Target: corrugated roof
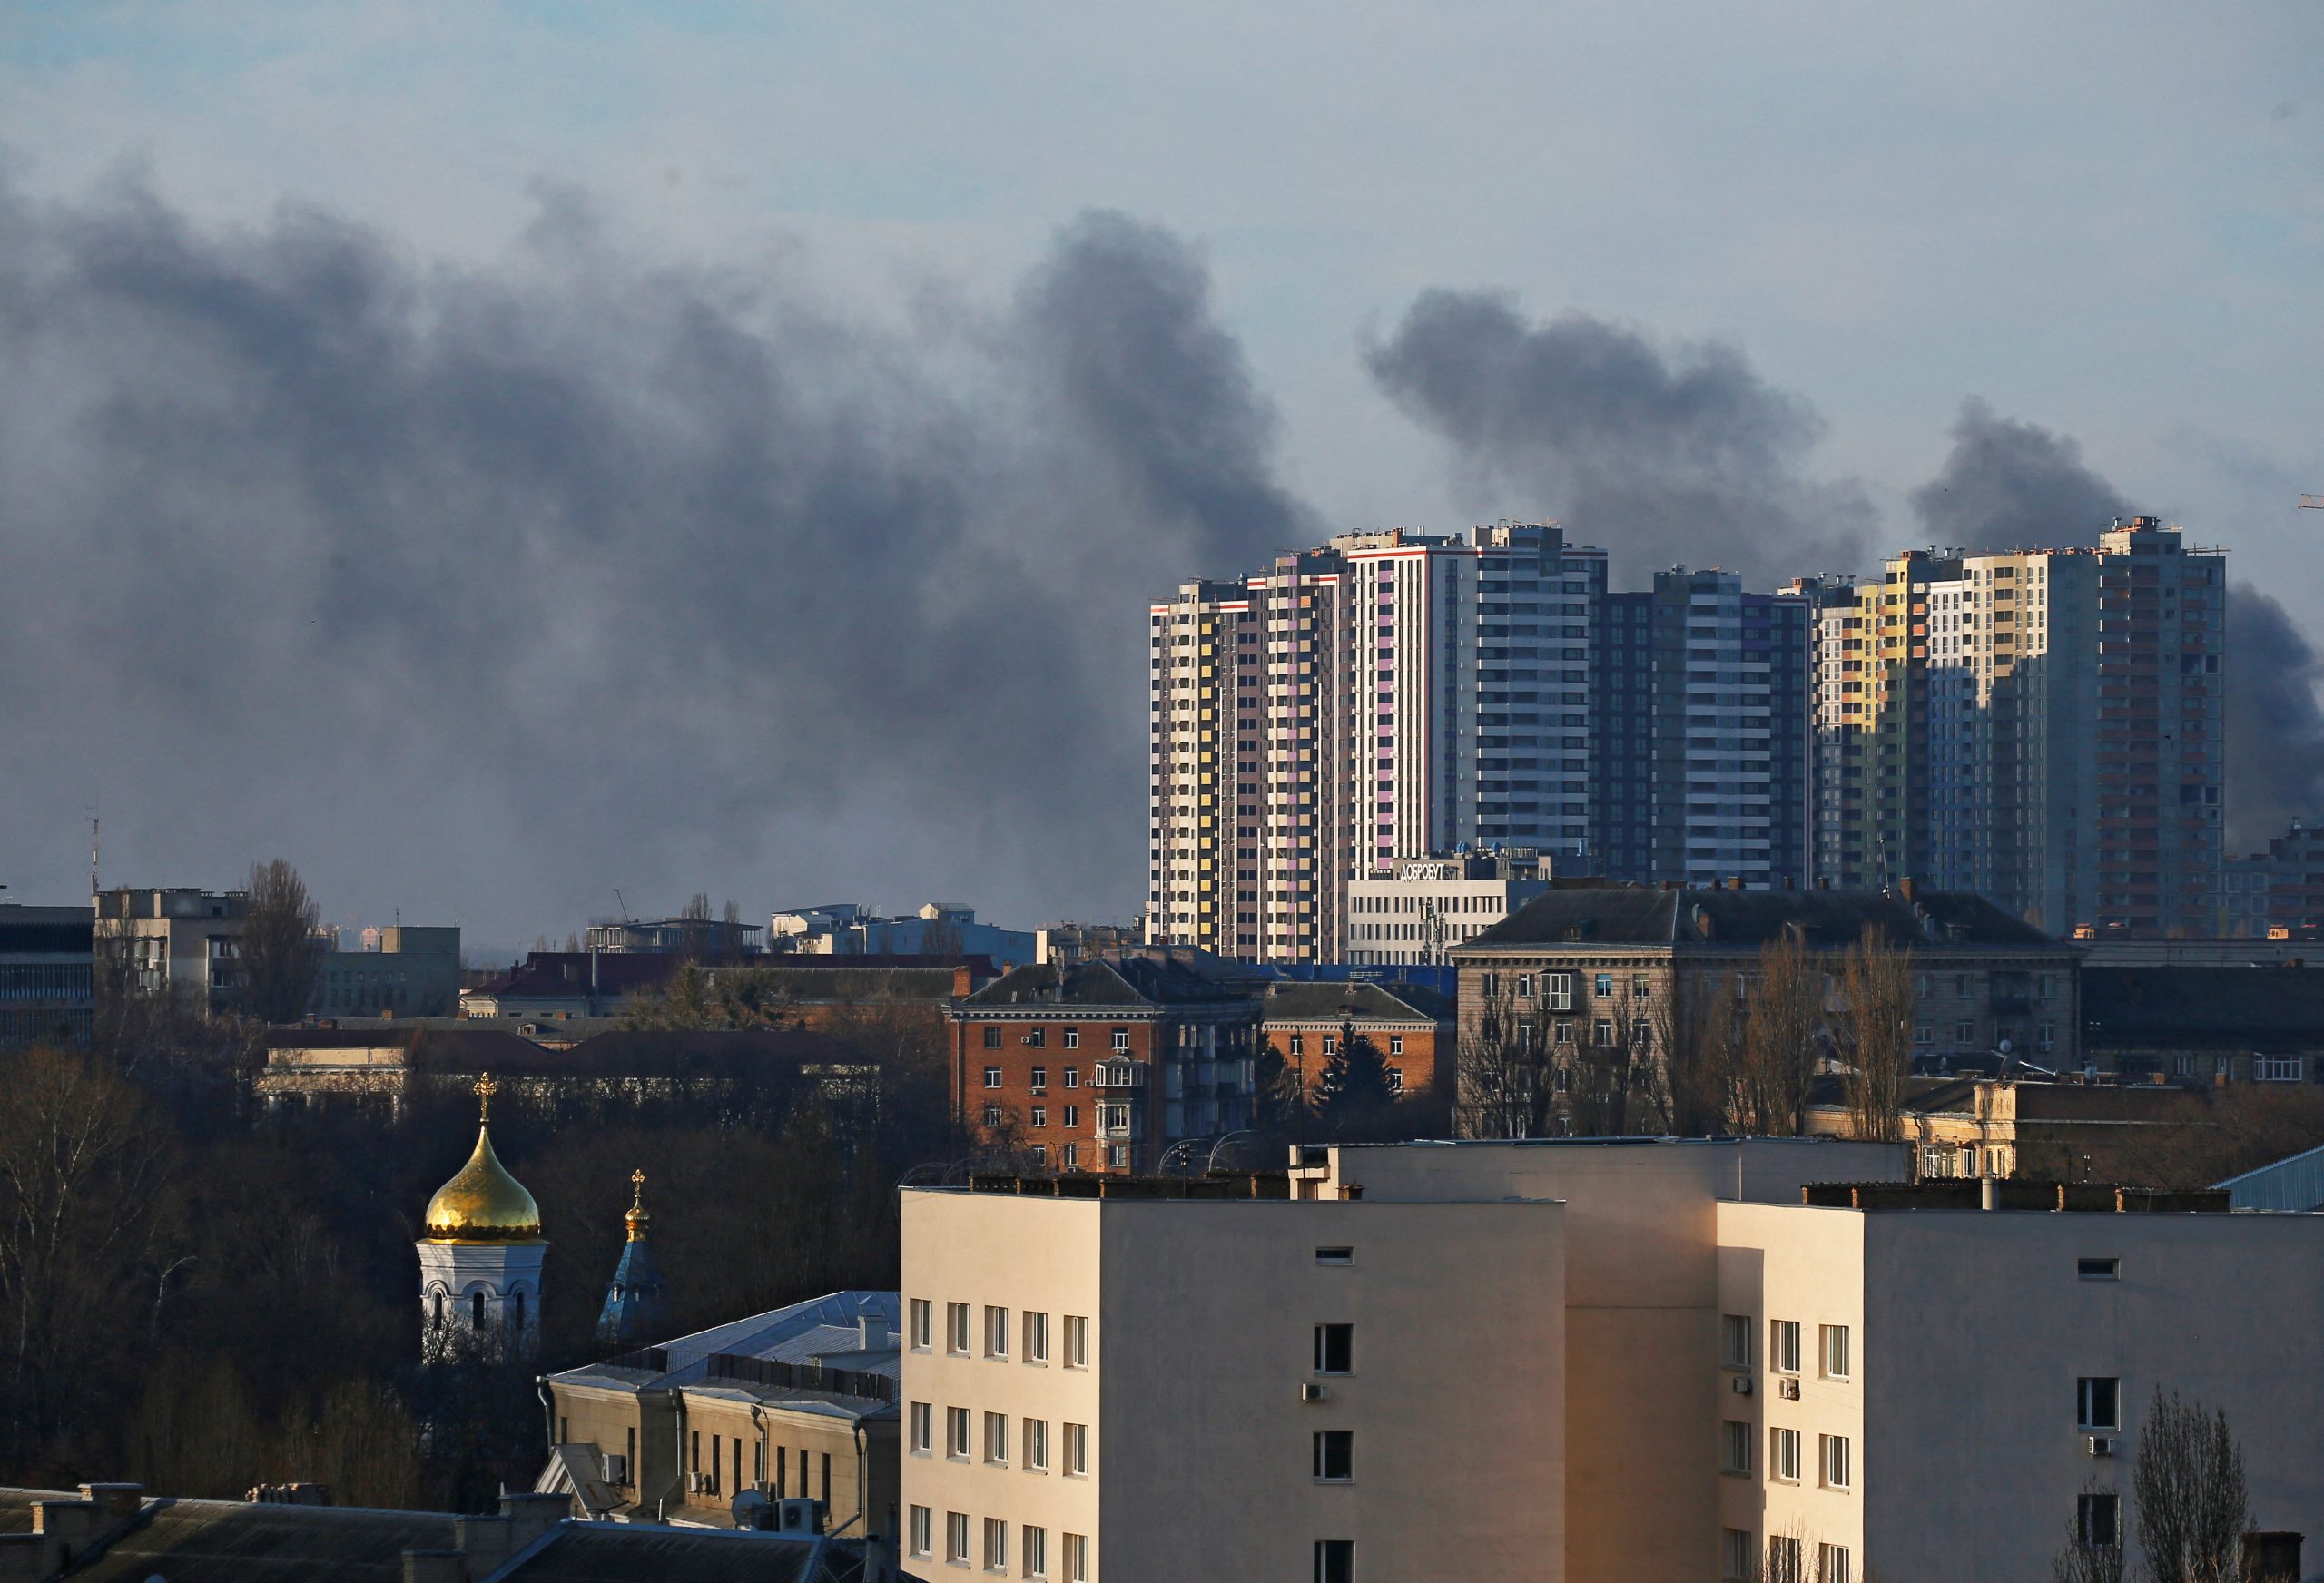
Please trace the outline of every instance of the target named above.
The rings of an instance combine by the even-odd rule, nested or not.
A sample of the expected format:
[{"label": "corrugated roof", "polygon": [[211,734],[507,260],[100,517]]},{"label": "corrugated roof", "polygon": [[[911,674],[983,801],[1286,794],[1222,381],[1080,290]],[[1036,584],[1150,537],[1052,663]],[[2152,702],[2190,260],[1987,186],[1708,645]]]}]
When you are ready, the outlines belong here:
[{"label": "corrugated roof", "polygon": [[552,1531],[543,1542],[493,1575],[494,1583],[635,1583],[643,1578],[665,1583],[812,1583],[830,1575],[822,1562],[827,1548],[823,1541],[764,1533],[632,1524],[567,1524]]},{"label": "corrugated roof", "polygon": [[361,1509],[339,1509],[202,1500],[160,1501],[145,1522],[115,1540],[96,1558],[69,1571],[75,1583],[142,1583],[157,1575],[171,1583],[306,1583],[326,1578],[357,1583],[401,1583],[404,1550],[452,1549],[457,1519],[452,1515]]},{"label": "corrugated roof", "polygon": [[[881,1375],[892,1380],[900,1377],[901,1301],[895,1292],[858,1289],[840,1292],[735,1321],[662,1343],[667,1367],[665,1372],[598,1363],[566,1371],[553,1378],[572,1384],[596,1382],[633,1390],[645,1384],[701,1387],[711,1380],[708,1361],[714,1353]],[[863,1352],[859,1320],[867,1310],[883,1323],[889,1344],[873,1352]]]},{"label": "corrugated roof", "polygon": [[1796,926],[1812,948],[1842,949],[1853,943],[1869,924],[1894,942],[1928,948],[2042,946],[2058,943],[1973,892],[1918,892],[1913,900],[1879,891],[1618,888],[1551,890],[1538,896],[1502,923],[1452,950],[1454,959],[1502,949],[1558,945],[1643,945],[1712,949],[1757,949]]}]

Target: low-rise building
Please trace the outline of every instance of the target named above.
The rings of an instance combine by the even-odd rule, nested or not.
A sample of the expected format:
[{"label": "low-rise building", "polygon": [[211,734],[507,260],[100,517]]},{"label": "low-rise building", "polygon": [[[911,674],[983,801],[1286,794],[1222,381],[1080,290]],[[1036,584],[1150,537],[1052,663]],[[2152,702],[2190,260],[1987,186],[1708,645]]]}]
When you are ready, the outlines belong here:
[{"label": "low-rise building", "polygon": [[1553,859],[1531,848],[1396,860],[1389,872],[1348,882],[1348,939],[1343,959],[1353,965],[1442,965],[1449,960],[1449,950],[1495,926],[1552,884]]},{"label": "low-rise building", "polygon": [[[1072,1583],[1183,1583],[1188,1579],[1557,1579],[1564,1547],[1560,1500],[1540,1498],[1561,1481],[1567,1429],[1556,1328],[1535,1321],[1561,1312],[1561,1206],[1551,1202],[1292,1203],[1279,1176],[1161,1185],[1134,1180],[998,1179],[975,1191],[906,1189],[901,1208],[906,1318],[903,1566],[928,1578],[964,1568]],[[1431,1318],[1457,1317],[1457,1357],[1423,1341]]]},{"label": "low-rise building", "polygon": [[245,985],[240,958],[249,899],[245,891],[210,893],[195,888],[136,889],[124,887],[99,892],[94,900],[96,949],[121,951],[128,983],[144,993],[179,995],[214,1011],[239,1006]]},{"label": "low-rise building", "polygon": [[702,961],[725,960],[759,954],[766,949],[766,927],[730,919],[715,919],[705,916],[653,919],[598,919],[588,926],[584,942],[585,949],[603,952],[675,955]]},{"label": "low-rise building", "polygon": [[[1915,1150],[1917,1175],[1924,1180],[2020,1176],[2051,1182],[2115,1182],[2154,1186],[2179,1153],[2175,1137],[2216,1124],[2205,1094],[2176,1085],[1971,1076],[1907,1078],[1899,1118],[1904,1141]],[[1823,1077],[1807,1115],[1807,1130],[1816,1136],[1855,1136],[1856,1124],[1839,1078]]]},{"label": "low-rise building", "polygon": [[0,904],[0,1047],[39,1043],[86,1046],[91,1037],[94,988],[93,919],[86,906],[51,907]]},{"label": "low-rise building", "polygon": [[1018,968],[948,1007],[955,1116],[986,1147],[1021,1153],[1032,1165],[1066,1171],[1151,1171],[1173,1142],[1218,1136],[1248,1125],[1259,1008],[1246,986],[1159,948],[1153,951],[1094,959],[1073,966],[1040,965]]},{"label": "low-rise building", "polygon": [[1386,1064],[1391,1089],[1413,1099],[1449,1106],[1453,1090],[1456,1019],[1452,1000],[1428,988],[1393,982],[1304,982],[1285,979],[1270,984],[1260,1004],[1260,1036],[1301,1078],[1305,1090],[1313,1094],[1342,1038],[1350,1033],[1369,1040]]},{"label": "low-rise building", "polygon": [[769,924],[773,948],[779,952],[863,957],[927,956],[937,957],[977,956],[989,959],[1003,970],[1040,960],[1036,931],[1007,929],[978,921],[973,909],[960,902],[928,902],[911,915],[884,917],[858,903],[830,904],[773,914]]},{"label": "low-rise building", "polygon": [[[2226,1214],[2226,1192],[2172,1194],[2016,1181],[1912,1183],[1904,1146],[1818,1139],[1572,1139],[1334,1146],[1298,1150],[1284,1201],[1249,1199],[1259,1184],[982,1180],[965,1191],[904,1192],[904,1545],[919,1563],[1022,1571],[1029,1556],[1071,1583],[1210,1577],[1645,1579],[1939,1580],[2042,1576],[2073,1535],[2141,1563],[2132,1472],[2142,1428],[2169,1397],[2224,1415],[2246,1460],[2251,1519],[2274,1559],[2324,1528],[2324,1480],[2311,1450],[2324,1406],[2324,1215]],[[1413,1341],[1444,1313],[1460,1316],[1457,1363]]]},{"label": "low-rise building", "polygon": [[582,1516],[715,1527],[734,1525],[737,1498],[749,1490],[773,1501],[802,1498],[823,1503],[832,1528],[891,1554],[898,1511],[898,1307],[892,1292],[844,1290],[547,1377],[555,1444],[539,1488],[570,1496]]},{"label": "low-rise building", "polygon": [[320,1016],[428,1017],[449,1015],[458,1009],[460,971],[460,931],[458,927],[395,926],[364,930],[365,949],[353,951],[331,949],[320,953],[315,986],[309,1010]]},{"label": "low-rise building", "polygon": [[2152,967],[2137,968],[2091,966],[2083,969],[2083,1048],[2086,1059],[2101,1070],[2216,1083],[2299,1084],[2324,1081],[2324,974],[2283,967]]}]

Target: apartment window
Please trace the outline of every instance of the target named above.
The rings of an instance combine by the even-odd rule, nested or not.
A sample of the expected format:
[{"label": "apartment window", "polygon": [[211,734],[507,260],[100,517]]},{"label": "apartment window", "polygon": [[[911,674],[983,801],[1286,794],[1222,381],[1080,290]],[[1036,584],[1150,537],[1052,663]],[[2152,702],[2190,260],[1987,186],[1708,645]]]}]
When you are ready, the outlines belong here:
[{"label": "apartment window", "polygon": [[1721,1366],[1729,1369],[1748,1370],[1752,1362],[1752,1339],[1754,1327],[1752,1318],[1747,1315],[1723,1314],[1721,1318]]},{"label": "apartment window", "polygon": [[2087,1281],[2112,1281],[2120,1279],[2120,1259],[2116,1257],[2084,1257],[2077,1259],[2077,1279]]},{"label": "apartment window", "polygon": [[984,1308],[985,1357],[1005,1360],[1008,1354],[1009,1329],[1009,1311],[1004,1307],[989,1305]]},{"label": "apartment window", "polygon": [[1353,1248],[1344,1246],[1324,1246],[1316,1248],[1315,1254],[1315,1263],[1320,1265],[1345,1265],[1353,1263]]},{"label": "apartment window", "polygon": [[1553,1042],[1559,1046],[1572,1044],[1573,1024],[1571,1020],[1558,1020],[1553,1023]]},{"label": "apartment window", "polygon": [[1966,1044],[1974,1042],[1975,1038],[1975,1027],[1974,1022],[1967,1020],[1957,1020],[1955,1026],[1954,1039],[1958,1044]]},{"label": "apartment window", "polygon": [[1350,1539],[1317,1539],[1314,1545],[1314,1583],[1354,1583],[1354,1541]]},{"label": "apartment window", "polygon": [[1066,1315],[1064,1321],[1064,1367],[1085,1370],[1088,1365],[1088,1322],[1086,1316]]},{"label": "apartment window", "polygon": [[1770,1321],[1769,1368],[1779,1373],[1796,1374],[1800,1372],[1800,1324],[1794,1321]]},{"label": "apartment window", "polygon": [[1819,1542],[1817,1583],[1851,1583],[1850,1553],[1846,1547]]},{"label": "apartment window", "polygon": [[1002,1107],[997,1105],[987,1105],[983,1109],[983,1124],[988,1129],[1000,1128],[1003,1124],[1003,1114]]},{"label": "apartment window", "polygon": [[970,1308],[966,1303],[948,1303],[948,1351],[956,1355],[967,1355],[970,1347]]},{"label": "apartment window", "polygon": [[932,1452],[932,1406],[928,1402],[915,1401],[910,1405],[910,1450],[913,1454],[927,1455]]},{"label": "apartment window", "polygon": [[1651,981],[1648,976],[1641,974],[1632,976],[1630,982],[1632,998],[1637,1001],[1646,1001],[1651,998]]},{"label": "apartment window", "polygon": [[1487,970],[1480,975],[1480,990],[1482,999],[1491,1000],[1498,996],[1498,974]]},{"label": "apartment window", "polygon": [[1613,996],[1613,975],[1610,973],[1599,973],[1594,976],[1593,984],[1593,992],[1596,998],[1608,998]]},{"label": "apartment window", "polygon": [[986,1518],[983,1526],[983,1567],[987,1571],[1000,1572],[1007,1570],[1007,1542],[1008,1524],[1004,1519]]},{"label": "apartment window", "polygon": [[965,1565],[970,1559],[970,1519],[967,1514],[948,1511],[946,1557],[948,1562]]},{"label": "apartment window", "polygon": [[1020,1529],[1020,1557],[1023,1575],[1028,1578],[1039,1578],[1048,1576],[1048,1535],[1046,1528],[1028,1524]]},{"label": "apartment window", "polygon": [[1047,1106],[1035,1105],[1030,1107],[1030,1115],[1029,1126],[1036,1127],[1046,1126],[1048,1116]]},{"label": "apartment window", "polygon": [[1037,1048],[1044,1047],[1046,1043],[1046,1027],[1037,1025],[1026,1028],[1024,1036],[1024,1042],[1027,1047]]},{"label": "apartment window", "polygon": [[1028,1471],[1046,1472],[1049,1465],[1048,1444],[1048,1420],[1025,1417],[1022,1421],[1022,1464]]},{"label": "apartment window", "polygon": [[1062,1106],[1061,1122],[1064,1128],[1068,1130],[1078,1129],[1078,1106],[1069,1104]]},{"label": "apartment window", "polygon": [[1796,1537],[1771,1537],[1768,1542],[1767,1583],[1807,1583],[1802,1574],[1803,1540]]},{"label": "apartment window", "polygon": [[2120,1430],[2120,1380],[2114,1377],[2082,1377],[2077,1381],[2077,1424],[2082,1430],[2095,1431]]},{"label": "apartment window", "polygon": [[1289,1035],[1289,1049],[1292,1056],[1296,1057],[1304,1054],[1304,1036],[1297,1033]]},{"label": "apartment window", "polygon": [[1320,1374],[1346,1374],[1352,1372],[1353,1323],[1325,1323],[1314,1326],[1314,1372]]},{"label": "apartment window", "polygon": [[998,1066],[988,1066],[983,1068],[983,1086],[989,1089],[998,1089],[1003,1086],[1003,1069]]},{"label": "apartment window", "polygon": [[1049,1315],[1044,1312],[1027,1311],[1023,1316],[1023,1361],[1029,1364],[1046,1364],[1049,1357]]},{"label": "apartment window", "polygon": [[963,1407],[947,1407],[947,1457],[955,1460],[965,1460],[969,1458],[971,1429],[970,1410]]},{"label": "apartment window", "polygon": [[2095,1549],[2112,1549],[2121,1545],[2120,1497],[2112,1491],[2086,1491],[2077,1497],[2076,1536],[2082,1545]]},{"label": "apartment window", "polygon": [[1107,1155],[1108,1167],[1118,1169],[1127,1169],[1129,1165],[1129,1146],[1124,1143],[1107,1145]]},{"label": "apartment window", "polygon": [[1955,991],[1956,998],[1968,999],[1972,998],[1971,975],[1965,973],[1955,975]]},{"label": "apartment window", "polygon": [[1340,1482],[1353,1481],[1353,1431],[1345,1430],[1316,1431],[1313,1435],[1313,1474],[1317,1480]]},{"label": "apartment window", "polygon": [[1088,1472],[1087,1425],[1067,1421],[1063,1426],[1063,1473],[1069,1477],[1086,1477]]},{"label": "apartment window", "polygon": [[2252,1079],[2257,1082],[2297,1083],[2302,1079],[2304,1062],[2302,1057],[2255,1056],[2251,1065]]},{"label": "apartment window", "polygon": [[1831,1435],[1819,1435],[1819,1480],[1824,1488],[1846,1490],[1851,1484],[1851,1446],[1848,1437]]},{"label": "apartment window", "polygon": [[1113,1027],[1111,1031],[1111,1048],[1118,1053],[1126,1053],[1130,1049],[1129,1029],[1126,1027]]},{"label": "apartment window", "polygon": [[1915,1043],[1918,1046],[1929,1046],[1934,1044],[1935,1038],[1933,1026],[1926,1024],[1918,1024],[1915,1029]]},{"label": "apartment window", "polygon": [[1610,1019],[1600,1019],[1593,1022],[1592,1042],[1601,1047],[1611,1047],[1614,1041],[1613,1034],[1614,1023]]},{"label": "apartment window", "polygon": [[1529,973],[1516,975],[1515,982],[1516,988],[1515,993],[1517,1001],[1521,1002],[1530,1001],[1532,998],[1532,975]]},{"label": "apartment window", "polygon": [[1752,1426],[1747,1421],[1725,1421],[1721,1427],[1721,1471],[1731,1475],[1748,1475],[1751,1470]]},{"label": "apartment window", "polygon": [[1008,1460],[1008,1416],[1002,1413],[988,1411],[983,1414],[984,1431],[984,1460],[992,1464],[1005,1464]]},{"label": "apartment window", "polygon": [[[1079,1043],[1079,1029],[1076,1027],[1067,1027],[1061,1030],[1061,1047],[1068,1049],[1078,1049]],[[1067,1086],[1074,1086],[1069,1077]]]},{"label": "apartment window", "polygon": [[1720,1578],[1723,1583],[1742,1583],[1755,1578],[1757,1574],[1754,1536],[1748,1531],[1723,1528],[1720,1541]]},{"label": "apartment window", "polygon": [[1403,1037],[1399,1035],[1392,1035],[1389,1038],[1389,1055],[1393,1056],[1402,1056],[1403,1052]]},{"label": "apartment window", "polygon": [[931,1348],[932,1330],[932,1304],[929,1300],[914,1299],[910,1303],[910,1331],[911,1345],[914,1350],[925,1352]]},{"label": "apartment window", "polygon": [[982,1029],[982,1047],[989,1049],[997,1049],[1002,1047],[1003,1031],[999,1026],[987,1025]]},{"label": "apartment window", "polygon": [[1774,1428],[1769,1431],[1769,1478],[1781,1482],[1798,1482],[1801,1478],[1802,1435],[1800,1431],[1794,1429]]},{"label": "apartment window", "polygon": [[1819,1370],[1824,1378],[1831,1380],[1846,1380],[1850,1374],[1850,1341],[1848,1326],[1823,1325],[1819,1327]]},{"label": "apartment window", "polygon": [[1068,1532],[1062,1535],[1064,1583],[1088,1583],[1088,1541],[1086,1536]]},{"label": "apartment window", "polygon": [[1029,1069],[1029,1089],[1035,1094],[1046,1094],[1048,1084],[1048,1074],[1046,1067],[1035,1066]]}]

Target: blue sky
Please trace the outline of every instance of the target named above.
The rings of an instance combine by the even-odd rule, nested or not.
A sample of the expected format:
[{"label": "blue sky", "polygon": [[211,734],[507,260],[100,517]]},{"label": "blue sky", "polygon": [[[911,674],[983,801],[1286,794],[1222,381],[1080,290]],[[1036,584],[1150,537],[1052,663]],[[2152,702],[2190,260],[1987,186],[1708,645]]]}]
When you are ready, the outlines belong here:
[{"label": "blue sky", "polygon": [[1280,411],[1285,479],[1337,526],[1447,526],[1538,508],[1452,471],[1438,441],[1398,412],[1363,369],[1363,351],[1429,286],[1502,288],[1537,317],[1573,310],[1635,325],[1663,344],[1714,338],[1740,346],[1764,378],[1812,401],[1827,426],[1810,471],[1863,481],[1898,546],[1915,539],[1904,496],[1937,469],[1963,399],[2067,433],[2126,495],[2181,521],[2324,630],[2324,514],[2294,512],[2295,494],[2324,483],[2324,5],[1962,3],[1931,6],[1437,4],[784,5],[103,4],[83,0],[0,10],[0,166],[20,192],[77,201],[130,174],[209,225],[261,225],[286,205],[316,204],[369,226],[412,261],[516,267],[545,186],[582,192],[636,259],[770,276],[842,313],[900,327],[955,294],[1000,301],[1082,210],[1116,209],[1192,240],[1212,270],[1218,311]]}]

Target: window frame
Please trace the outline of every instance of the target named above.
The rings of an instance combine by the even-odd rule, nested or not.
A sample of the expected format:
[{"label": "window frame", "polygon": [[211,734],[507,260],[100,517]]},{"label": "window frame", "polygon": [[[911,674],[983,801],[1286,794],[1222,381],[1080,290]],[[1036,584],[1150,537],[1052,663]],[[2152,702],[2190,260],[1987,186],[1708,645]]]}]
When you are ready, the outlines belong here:
[{"label": "window frame", "polygon": [[[1720,1318],[1720,1368],[1728,1371],[1748,1372],[1753,1367],[1758,1326],[1753,1315],[1721,1313]],[[1739,1339],[1740,1346],[1735,1344]]]},{"label": "window frame", "polygon": [[1723,1420],[1720,1427],[1719,1470],[1722,1474],[1734,1477],[1748,1477],[1752,1473],[1755,1426],[1748,1421]]},{"label": "window frame", "polygon": [[925,1299],[911,1299],[909,1309],[909,1337],[911,1349],[915,1352],[927,1352],[932,1350],[932,1301]]},{"label": "window frame", "polygon": [[1354,1481],[1353,1440],[1353,1429],[1324,1429],[1312,1431],[1312,1476],[1315,1482],[1324,1484],[1351,1484]]},{"label": "window frame", "polygon": [[1800,1321],[1769,1319],[1768,1362],[1769,1372],[1797,1378],[1801,1372]]},{"label": "window frame", "polygon": [[1827,1381],[1846,1382],[1852,1378],[1852,1339],[1849,1326],[1843,1324],[1819,1324],[1819,1377]]},{"label": "window frame", "polygon": [[915,1401],[909,1403],[907,1454],[927,1457],[932,1457],[933,1435],[933,1403]]},{"label": "window frame", "polygon": [[1770,1425],[1768,1429],[1768,1479],[1772,1482],[1797,1485],[1803,1481],[1803,1457],[1804,1450],[1802,1431],[1795,1428]]},{"label": "window frame", "polygon": [[[2122,1426],[2122,1395],[2121,1376],[2079,1376],[2076,1387],[2076,1425],[2078,1432],[2088,1434],[2112,1434],[2121,1432]],[[2108,1410],[2106,1421],[2099,1421],[2099,1414],[2094,1411],[2102,1393]]]},{"label": "window frame", "polygon": [[[1353,1322],[1327,1322],[1315,1324],[1313,1328],[1314,1352],[1312,1372],[1318,1376],[1348,1376],[1353,1374]],[[1336,1353],[1337,1366],[1332,1366]]]}]

